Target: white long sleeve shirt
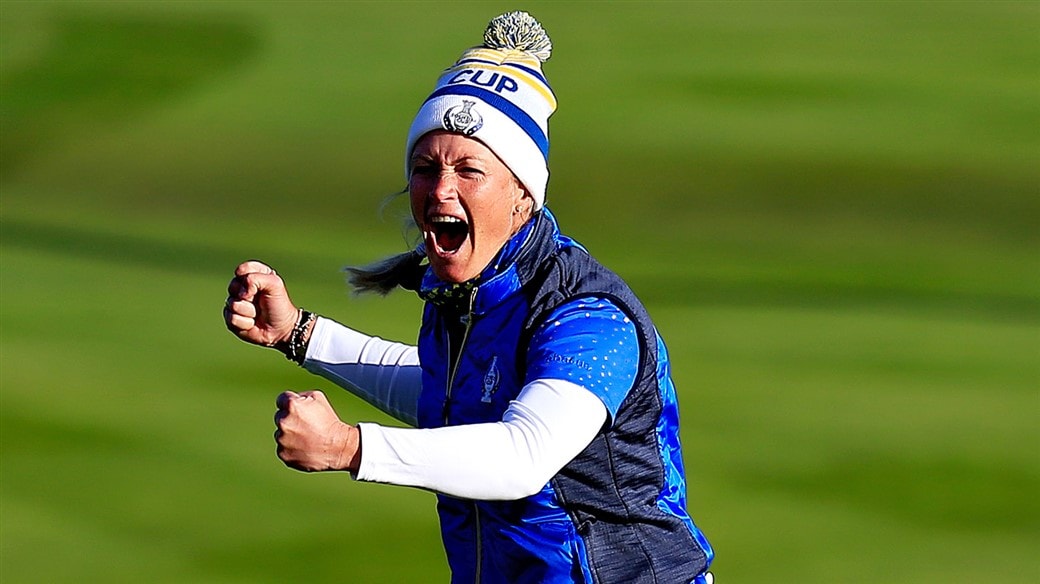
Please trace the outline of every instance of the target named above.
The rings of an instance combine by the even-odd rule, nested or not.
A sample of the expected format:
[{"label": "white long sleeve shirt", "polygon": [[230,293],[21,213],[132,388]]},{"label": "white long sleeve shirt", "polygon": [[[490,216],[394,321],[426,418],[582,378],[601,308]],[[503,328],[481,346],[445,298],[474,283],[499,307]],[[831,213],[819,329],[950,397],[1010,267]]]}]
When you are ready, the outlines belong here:
[{"label": "white long sleeve shirt", "polygon": [[[578,384],[559,379],[539,379],[528,382],[506,410],[501,421],[430,429],[394,428],[372,423],[358,423],[361,433],[361,463],[355,479],[416,487],[458,497],[486,500],[512,500],[530,495],[541,489],[563,466],[586,447],[607,422],[608,410],[598,397]],[[421,381],[421,370],[416,347],[372,337],[330,320],[319,317],[312,334],[304,367],[344,388],[397,419],[414,427]]]}]

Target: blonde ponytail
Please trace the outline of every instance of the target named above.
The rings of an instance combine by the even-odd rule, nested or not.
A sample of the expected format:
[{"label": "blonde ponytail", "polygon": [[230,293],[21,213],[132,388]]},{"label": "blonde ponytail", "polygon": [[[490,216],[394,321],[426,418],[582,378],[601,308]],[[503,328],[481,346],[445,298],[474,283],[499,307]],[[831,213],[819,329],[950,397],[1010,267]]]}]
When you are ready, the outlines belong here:
[{"label": "blonde ponytail", "polygon": [[421,246],[407,252],[390,256],[363,266],[346,268],[348,282],[354,290],[354,294],[373,293],[386,295],[398,286],[411,290],[417,290],[420,285],[425,268],[421,265],[426,256]]}]

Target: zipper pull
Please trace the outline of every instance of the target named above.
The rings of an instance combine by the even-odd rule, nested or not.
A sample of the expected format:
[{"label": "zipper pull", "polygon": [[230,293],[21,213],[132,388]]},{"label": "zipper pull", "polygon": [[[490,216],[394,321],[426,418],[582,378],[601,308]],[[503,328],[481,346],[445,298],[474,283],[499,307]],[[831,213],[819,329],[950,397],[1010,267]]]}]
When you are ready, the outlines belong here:
[{"label": "zipper pull", "polygon": [[466,313],[460,316],[460,323],[467,327],[471,324],[477,295],[479,286],[475,286],[471,291],[468,305],[468,309]]}]

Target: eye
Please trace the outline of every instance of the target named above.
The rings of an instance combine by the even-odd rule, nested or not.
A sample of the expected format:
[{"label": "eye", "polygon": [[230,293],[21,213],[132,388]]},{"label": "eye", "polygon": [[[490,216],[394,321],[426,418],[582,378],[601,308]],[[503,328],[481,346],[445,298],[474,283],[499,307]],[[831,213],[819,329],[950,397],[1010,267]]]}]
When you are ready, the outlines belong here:
[{"label": "eye", "polygon": [[434,165],[421,163],[413,164],[412,171],[412,176],[431,176],[436,174],[439,172],[439,168]]},{"label": "eye", "polygon": [[466,176],[475,177],[483,176],[484,174],[482,169],[471,166],[465,166],[458,169],[459,174]]}]

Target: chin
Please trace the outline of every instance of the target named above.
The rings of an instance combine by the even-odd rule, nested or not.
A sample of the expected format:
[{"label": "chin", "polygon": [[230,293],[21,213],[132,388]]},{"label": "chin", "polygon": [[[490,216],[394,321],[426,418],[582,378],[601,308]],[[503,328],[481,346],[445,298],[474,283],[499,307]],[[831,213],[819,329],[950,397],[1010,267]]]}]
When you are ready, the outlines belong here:
[{"label": "chin", "polygon": [[467,276],[466,270],[462,267],[431,260],[431,266],[436,276],[442,281],[450,283],[461,283],[471,278],[473,276]]},{"label": "chin", "polygon": [[468,261],[470,262],[459,261],[459,258],[454,257],[449,259],[436,257],[430,258],[430,264],[435,274],[440,280],[450,283],[462,283],[472,279],[480,275],[486,264],[482,264],[478,267],[473,267],[480,262]]}]

